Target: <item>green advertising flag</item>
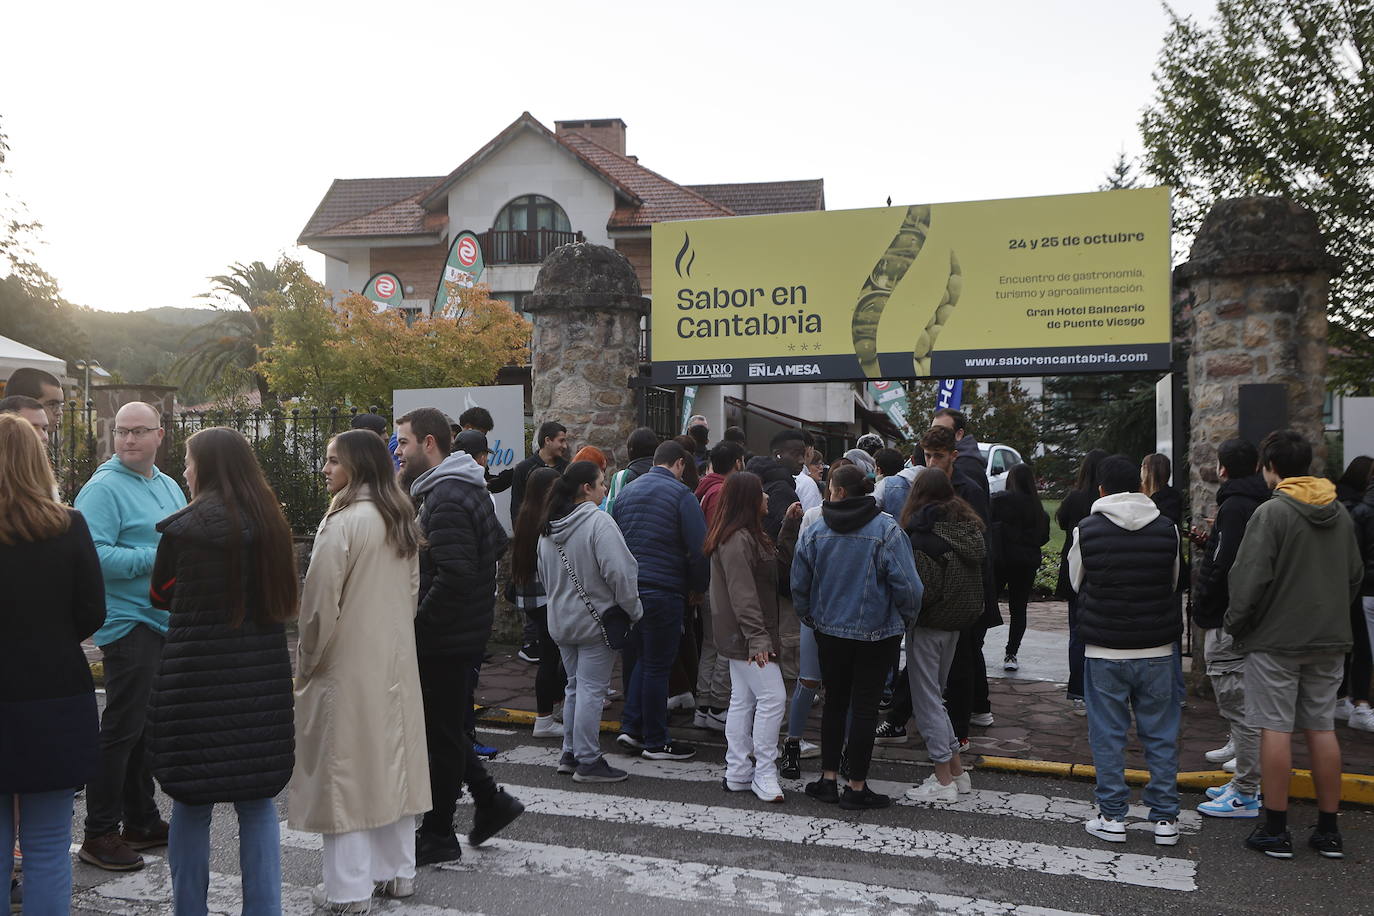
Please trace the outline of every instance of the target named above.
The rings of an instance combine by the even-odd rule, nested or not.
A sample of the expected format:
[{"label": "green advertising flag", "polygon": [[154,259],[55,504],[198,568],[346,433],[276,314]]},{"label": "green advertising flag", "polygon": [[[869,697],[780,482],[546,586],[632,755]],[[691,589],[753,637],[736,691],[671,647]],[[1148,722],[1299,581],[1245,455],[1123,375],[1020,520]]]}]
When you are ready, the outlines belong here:
[{"label": "green advertising flag", "polygon": [[457,235],[452,243],[436,290],[433,312],[448,317],[455,317],[461,308],[460,301],[448,295],[449,283],[461,288],[473,288],[485,268],[479,239],[472,231],[464,230]]},{"label": "green advertising flag", "polygon": [[403,288],[401,282],[395,273],[382,271],[373,275],[364,287],[363,296],[376,304],[378,312],[388,308],[400,308],[403,297]]},{"label": "green advertising flag", "polygon": [[909,401],[905,387],[900,383],[885,381],[867,383],[867,388],[876,405],[886,414],[911,442],[918,438],[908,419]]}]

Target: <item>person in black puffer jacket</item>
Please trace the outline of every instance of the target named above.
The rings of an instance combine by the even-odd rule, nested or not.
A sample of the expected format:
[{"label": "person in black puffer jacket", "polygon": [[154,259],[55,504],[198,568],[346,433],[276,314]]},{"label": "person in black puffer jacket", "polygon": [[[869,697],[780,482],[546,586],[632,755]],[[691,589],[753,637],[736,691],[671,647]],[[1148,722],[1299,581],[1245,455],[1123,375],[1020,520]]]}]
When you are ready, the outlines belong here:
[{"label": "person in black puffer jacket", "polygon": [[[1338,718],[1345,717],[1353,730],[1374,731],[1374,711],[1371,707],[1371,677],[1374,673],[1374,654],[1371,650],[1370,635],[1364,604],[1360,597],[1351,604],[1352,649],[1345,658],[1345,676],[1339,691]],[[1336,484],[1337,498],[1355,520],[1357,510],[1365,499],[1374,464],[1370,456],[1361,455],[1352,459]],[[1368,566],[1368,544],[1360,542],[1361,554]],[[1356,526],[1357,542],[1365,535],[1358,520]]]},{"label": "person in black puffer jacket", "polygon": [[467,452],[452,452],[451,430],[441,410],[420,407],[397,420],[402,485],[419,505],[418,520],[426,541],[420,551],[418,602],[415,625],[420,684],[423,696],[433,809],[425,815],[417,832],[417,865],[457,860],[462,854],[452,824],[462,786],[467,785],[475,803],[471,845],[480,845],[525,810],[518,801],[499,788],[474,750],[472,737],[464,728],[465,713],[472,711],[477,671],[490,635],[494,615],[497,565],[510,541],[498,521],[485,485],[484,469]]},{"label": "person in black puffer jacket", "polygon": [[774,457],[756,456],[748,461],[744,469],[759,476],[768,497],[768,510],[763,522],[765,533],[775,541],[779,537],[787,511],[793,503],[798,502],[795,477],[802,470],[806,447],[804,434],[799,429],[786,429],[776,434],[769,445]]},{"label": "person in black puffer jacket", "polygon": [[1055,596],[1066,600],[1069,629],[1069,643],[1068,648],[1069,672],[1066,693],[1073,704],[1077,715],[1087,715],[1083,697],[1084,648],[1082,640],[1077,631],[1077,595],[1070,586],[1068,575],[1068,557],[1076,526],[1090,514],[1092,505],[1098,497],[1097,468],[1109,453],[1100,449],[1092,449],[1084,456],[1073,487],[1065,497],[1056,513],[1056,522],[1065,535],[1061,551],[1061,560]]},{"label": "person in black puffer jacket", "polygon": [[231,428],[209,428],[187,440],[186,478],[193,502],[157,525],[161,537],[151,579],[153,605],[170,611],[169,630],[150,699],[148,735],[152,771],[174,803],[168,844],[175,910],[179,913],[205,912],[209,875],[209,830],[214,803],[233,802],[238,817],[245,912],[279,912],[281,881],[278,820],[274,799],[289,782],[294,764],[293,679],[284,623],[298,614],[298,587],[290,529],[246,439]]},{"label": "person in black puffer jacket", "polygon": [[995,566],[999,592],[1004,584],[1007,589],[1011,620],[1004,656],[1004,671],[1018,671],[1017,653],[1026,629],[1029,598],[1042,558],[1041,547],[1050,540],[1049,518],[1042,506],[1036,489],[1034,472],[1029,464],[1022,463],[1012,468],[1008,475],[1005,491],[995,494],[991,501],[993,527],[998,546]]},{"label": "person in black puffer jacket", "polygon": [[[75,791],[100,771],[99,721],[92,677],[80,643],[101,628],[107,614],[102,572],[90,529],[81,513],[61,505],[54,497],[56,483],[44,444],[27,420],[15,414],[0,414],[0,579],[7,585],[0,597],[0,800],[0,834],[8,845],[16,835],[16,815],[23,816],[22,851],[27,862],[22,901],[31,912],[69,913],[73,883],[70,845]],[[8,860],[12,846],[0,846]]]}]

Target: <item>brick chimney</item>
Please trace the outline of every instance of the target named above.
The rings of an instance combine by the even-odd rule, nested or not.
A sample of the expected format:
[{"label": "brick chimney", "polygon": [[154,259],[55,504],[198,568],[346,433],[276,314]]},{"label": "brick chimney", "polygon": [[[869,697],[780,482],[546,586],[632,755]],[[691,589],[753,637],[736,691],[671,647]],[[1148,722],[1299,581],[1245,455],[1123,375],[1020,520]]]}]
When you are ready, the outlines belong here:
[{"label": "brick chimney", "polygon": [[555,134],[561,136],[570,131],[574,131],[596,143],[621,155],[626,155],[626,123],[619,118],[605,119],[555,121]]}]

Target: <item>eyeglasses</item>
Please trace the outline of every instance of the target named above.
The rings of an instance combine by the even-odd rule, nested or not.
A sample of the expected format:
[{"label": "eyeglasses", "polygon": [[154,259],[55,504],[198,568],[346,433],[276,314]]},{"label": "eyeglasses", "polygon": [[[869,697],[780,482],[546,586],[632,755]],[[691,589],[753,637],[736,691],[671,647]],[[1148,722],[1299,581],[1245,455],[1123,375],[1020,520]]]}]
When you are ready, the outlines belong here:
[{"label": "eyeglasses", "polygon": [[136,440],[141,440],[156,430],[145,427],[126,428],[116,427],[113,432],[116,439],[130,437]]}]

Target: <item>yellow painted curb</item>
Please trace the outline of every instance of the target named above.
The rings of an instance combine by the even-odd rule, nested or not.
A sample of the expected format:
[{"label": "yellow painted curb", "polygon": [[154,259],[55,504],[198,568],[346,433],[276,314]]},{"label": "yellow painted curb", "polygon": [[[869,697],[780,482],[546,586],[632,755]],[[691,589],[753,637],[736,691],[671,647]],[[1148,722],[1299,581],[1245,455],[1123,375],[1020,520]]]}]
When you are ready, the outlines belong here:
[{"label": "yellow painted curb", "polygon": [[[1085,779],[1095,779],[1095,768],[1091,765],[991,756],[978,757],[978,767],[1003,772]],[[1374,807],[1374,776],[1361,774],[1344,773],[1342,777],[1341,799],[1343,803]],[[1223,785],[1231,780],[1231,774],[1219,771],[1182,772],[1178,774],[1178,787],[1197,790]],[[1290,786],[1290,797],[1315,800],[1315,791],[1309,770],[1294,769]],[[1131,785],[1146,785],[1150,779],[1148,771],[1129,769],[1125,771],[1126,782]]]},{"label": "yellow painted curb", "polygon": [[[478,718],[483,722],[489,724],[533,725],[535,718],[535,713],[528,711],[497,707],[486,707],[476,706]],[[600,725],[600,731],[604,733],[619,733],[621,724],[617,721],[611,721],[601,720]]]}]

